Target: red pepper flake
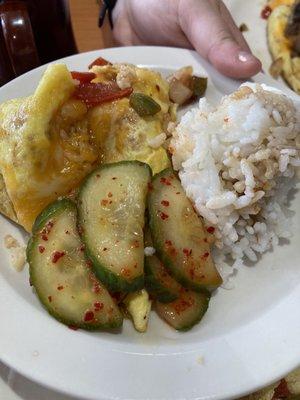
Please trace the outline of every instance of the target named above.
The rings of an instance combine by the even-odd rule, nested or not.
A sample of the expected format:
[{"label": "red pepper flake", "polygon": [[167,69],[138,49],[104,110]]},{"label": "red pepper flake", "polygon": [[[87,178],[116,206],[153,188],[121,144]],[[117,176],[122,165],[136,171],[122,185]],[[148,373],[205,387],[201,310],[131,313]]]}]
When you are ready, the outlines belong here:
[{"label": "red pepper flake", "polygon": [[208,233],[213,234],[215,232],[215,228],[212,226],[208,226],[210,227],[206,227],[208,228],[206,229]]},{"label": "red pepper flake", "polygon": [[116,177],[112,177],[112,180],[116,180],[118,178]]},{"label": "red pepper flake", "polygon": [[194,268],[191,268],[189,271],[189,273],[192,279],[196,278],[195,277],[195,272]]},{"label": "red pepper flake", "polygon": [[111,65],[111,63],[103,58],[102,57],[98,57],[98,58],[94,60],[91,64],[89,64],[88,68],[90,69],[94,66],[98,66]]},{"label": "red pepper flake", "polygon": [[106,247],[104,247],[102,251],[107,251],[109,249]]},{"label": "red pepper flake", "polygon": [[48,230],[48,234],[53,227],[54,225],[54,222],[52,221],[48,221],[47,225],[46,223],[46,229]]},{"label": "red pepper flake", "polygon": [[160,218],[163,220],[165,220],[169,218],[169,217],[170,216],[165,213],[161,211],[159,212],[160,214]]},{"label": "red pepper flake", "polygon": [[92,266],[93,265],[91,260],[86,260],[86,264],[88,268],[91,268]]},{"label": "red pepper flake", "polygon": [[149,182],[148,185],[148,190],[151,191],[153,190],[153,186],[151,182]]},{"label": "red pepper flake", "polygon": [[73,325],[69,325],[68,328],[74,331],[77,331],[78,329],[79,328]]},{"label": "red pepper flake", "polygon": [[57,261],[65,255],[65,252],[63,251],[54,251],[52,254],[51,259],[52,263],[57,263]]},{"label": "red pepper flake", "polygon": [[131,248],[139,248],[140,246],[140,244],[138,240],[134,240],[131,246]]},{"label": "red pepper flake", "polygon": [[94,308],[96,312],[99,311],[104,308],[104,304],[100,302],[95,302],[94,304]]},{"label": "red pepper flake", "polygon": [[61,285],[57,287],[57,291],[58,289],[59,291],[64,289],[64,286]]},{"label": "red pepper flake", "polygon": [[170,203],[168,203],[170,202],[166,200],[162,200],[161,203],[163,206],[168,207]]},{"label": "red pepper flake", "polygon": [[126,268],[122,268],[120,272],[122,276],[128,277],[132,274],[131,273],[130,269]]},{"label": "red pepper flake", "polygon": [[52,296],[48,296],[48,301],[51,302],[52,302]]},{"label": "red pepper flake", "polygon": [[192,249],[189,249],[185,248],[184,247],[183,252],[186,256],[190,256],[192,253]]},{"label": "red pepper flake", "polygon": [[168,246],[172,246],[172,241],[170,240],[165,240],[165,245]]},{"label": "red pepper flake", "polygon": [[203,259],[207,259],[205,258],[209,257],[209,252],[205,252],[201,257]]},{"label": "red pepper flake", "polygon": [[185,299],[180,299],[174,306],[175,311],[178,315],[179,314],[185,311],[189,308],[193,306],[195,302],[196,301],[192,298],[188,298],[187,300]]},{"label": "red pepper flake", "polygon": [[111,201],[110,199],[109,204],[112,204],[112,200]]},{"label": "red pepper flake", "polygon": [[167,179],[165,177],[161,177],[160,180],[160,182],[168,186],[172,185],[171,184],[171,182]]},{"label": "red pepper flake", "polygon": [[109,198],[113,196],[114,195],[110,192],[109,191],[108,196]]},{"label": "red pepper flake", "polygon": [[275,388],[272,400],[283,399],[287,399],[291,394],[288,388],[288,387],[287,383],[285,379],[282,379],[277,387]]},{"label": "red pepper flake", "polygon": [[44,253],[45,249],[45,247],[41,245],[40,246],[39,244],[38,249],[40,253]]},{"label": "red pepper flake", "polygon": [[54,225],[53,221],[48,221],[48,222],[42,230],[41,232],[41,236],[42,240],[47,241],[48,241],[48,236],[47,236],[50,232]]},{"label": "red pepper flake", "polygon": [[93,286],[92,291],[95,293],[100,293],[101,289],[99,284],[97,283],[96,282]]},{"label": "red pepper flake", "polygon": [[177,193],[176,191],[176,195],[180,194],[179,190]]},{"label": "red pepper flake", "polygon": [[94,79],[96,78],[96,74],[91,72],[85,72],[71,71],[72,78],[81,82],[90,82]]},{"label": "red pepper flake", "polygon": [[101,201],[101,205],[106,206],[108,204],[108,200],[106,199],[102,199]]},{"label": "red pepper flake", "polygon": [[94,318],[94,312],[92,311],[86,311],[84,315],[84,322],[89,322],[93,320]]},{"label": "red pepper flake", "polygon": [[86,245],[82,244],[79,249],[82,253],[85,249],[85,246]]},{"label": "red pepper flake", "polygon": [[264,19],[268,19],[268,18],[272,12],[272,8],[269,6],[267,5],[262,9],[261,14],[261,18]]}]

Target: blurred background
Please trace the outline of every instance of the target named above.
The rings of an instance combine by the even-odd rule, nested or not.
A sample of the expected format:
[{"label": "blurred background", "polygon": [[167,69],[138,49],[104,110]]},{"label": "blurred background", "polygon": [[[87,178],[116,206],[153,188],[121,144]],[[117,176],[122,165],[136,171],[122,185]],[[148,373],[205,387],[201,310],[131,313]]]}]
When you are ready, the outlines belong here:
[{"label": "blurred background", "polygon": [[97,2],[96,0],[69,0],[69,4],[71,17],[71,22],[73,29],[76,44],[79,52],[83,52],[97,49],[105,47],[111,47],[115,44],[112,37],[109,25],[106,20],[103,28],[98,28],[98,18],[101,1]]}]

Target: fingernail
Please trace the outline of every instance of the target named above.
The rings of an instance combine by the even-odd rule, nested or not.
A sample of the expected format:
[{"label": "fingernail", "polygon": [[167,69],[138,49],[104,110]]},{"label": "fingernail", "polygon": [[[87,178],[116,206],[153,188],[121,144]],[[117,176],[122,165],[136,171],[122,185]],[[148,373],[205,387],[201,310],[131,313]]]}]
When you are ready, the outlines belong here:
[{"label": "fingernail", "polygon": [[251,53],[244,51],[242,51],[238,53],[238,58],[240,62],[246,63],[252,61],[256,60],[255,59],[255,58]]}]

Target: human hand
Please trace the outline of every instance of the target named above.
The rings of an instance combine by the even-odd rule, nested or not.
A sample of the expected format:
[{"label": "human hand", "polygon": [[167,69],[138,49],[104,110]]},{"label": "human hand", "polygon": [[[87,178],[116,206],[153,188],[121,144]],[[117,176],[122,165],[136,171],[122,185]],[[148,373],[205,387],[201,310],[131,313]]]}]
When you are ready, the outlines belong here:
[{"label": "human hand", "polygon": [[238,78],[247,78],[259,72],[261,68],[260,60],[253,56],[243,36],[235,24],[227,8],[221,0],[118,0],[113,13],[114,28],[113,32],[116,39],[121,45],[137,45],[145,44],[173,46],[189,48],[194,48],[198,53],[209,61],[214,67],[227,76]]}]

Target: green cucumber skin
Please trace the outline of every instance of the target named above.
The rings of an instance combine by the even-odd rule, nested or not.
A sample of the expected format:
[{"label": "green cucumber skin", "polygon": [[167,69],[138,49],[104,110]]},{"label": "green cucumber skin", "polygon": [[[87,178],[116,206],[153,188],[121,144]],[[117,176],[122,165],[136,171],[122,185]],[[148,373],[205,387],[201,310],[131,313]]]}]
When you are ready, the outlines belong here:
[{"label": "green cucumber skin", "polygon": [[[148,197],[148,208],[149,226],[154,246],[154,247],[159,258],[163,263],[166,268],[172,277],[179,283],[186,288],[192,290],[196,292],[200,292],[204,293],[208,295],[212,291],[218,287],[216,286],[209,287],[206,285],[196,283],[187,278],[184,274],[180,273],[179,269],[175,267],[171,259],[164,250],[162,245],[162,241],[160,240],[159,229],[156,225],[155,218],[152,217],[155,213],[151,206],[151,191]],[[166,174],[174,174],[176,177],[176,173],[170,168],[167,168],[154,176],[153,179],[159,179]]]},{"label": "green cucumber skin", "polygon": [[[199,310],[199,312],[197,316],[189,323],[180,327],[177,327],[171,326],[175,329],[180,332],[184,332],[188,331],[193,328],[196,324],[198,324],[206,313],[208,309],[209,305],[210,298],[210,294],[202,293],[197,293],[200,295],[205,296],[202,298],[203,302],[202,306]],[[164,322],[168,323],[167,321]]]},{"label": "green cucumber skin", "polygon": [[158,281],[158,280],[154,275],[149,264],[150,262],[146,256],[145,259],[145,285],[147,289],[159,302],[164,303],[169,303],[177,299],[178,295],[170,291]]},{"label": "green cucumber skin", "polygon": [[184,326],[180,328],[177,328],[177,330],[181,332],[185,332],[191,329],[197,324],[198,324],[206,313],[208,309],[209,305],[210,298],[207,295],[206,299],[206,303],[205,301],[204,309],[201,310],[198,315],[196,319],[191,323]]},{"label": "green cucumber skin", "polygon": [[82,194],[82,192],[86,185],[90,177],[98,173],[103,169],[110,168],[111,166],[115,166],[133,164],[139,165],[144,167],[150,173],[150,177],[152,177],[152,170],[150,166],[146,163],[136,160],[125,160],[121,161],[109,163],[108,163],[101,165],[87,175],[82,182],[80,188],[78,195],[78,199],[80,199]]},{"label": "green cucumber skin", "polygon": [[[109,291],[114,292],[123,292],[128,293],[136,291],[142,289],[144,286],[144,274],[137,277],[130,282],[119,276],[113,273],[104,266],[99,261],[89,250],[84,231],[81,234],[82,241],[85,243],[85,254],[88,259],[92,262],[92,267],[93,271],[99,280],[106,286]],[[115,163],[111,163],[105,164],[99,167],[95,170],[90,173],[84,180],[80,188],[78,199],[79,202],[78,213],[79,226],[81,226],[81,222],[84,217],[81,212],[80,201],[87,182],[90,177],[98,173],[103,169],[111,167],[113,164],[114,166],[121,165],[126,165],[134,163],[138,165],[142,166],[148,170],[150,174],[150,178],[152,175],[152,171],[149,165],[145,163],[136,160],[130,161],[126,160]],[[81,229],[78,230],[81,232]]]},{"label": "green cucumber skin", "polygon": [[62,211],[66,208],[69,208],[74,210],[74,206],[76,209],[76,206],[71,200],[64,198],[63,199],[55,201],[46,207],[37,217],[35,221],[33,226],[32,231],[33,234],[37,232],[45,223],[51,216],[56,215],[57,212]]},{"label": "green cucumber skin", "polygon": [[77,209],[75,203],[68,199],[63,199],[55,201],[51,204],[44,210],[41,213],[37,218],[33,230],[33,236],[29,239],[26,250],[27,261],[29,265],[29,272],[30,282],[35,289],[37,295],[41,303],[49,314],[57,320],[65,325],[74,327],[90,331],[103,330],[112,330],[121,328],[123,323],[123,319],[121,315],[119,319],[115,323],[105,324],[87,323],[83,322],[79,324],[78,323],[74,324],[74,321],[62,317],[53,311],[48,308],[48,302],[46,298],[39,292],[38,288],[35,284],[35,279],[34,268],[31,261],[34,250],[35,244],[35,238],[34,236],[50,218],[56,216],[60,212],[64,211],[66,208],[70,208],[70,211],[75,211],[77,214]]},{"label": "green cucumber skin", "polygon": [[[92,269],[96,276],[105,287],[111,292],[121,292],[128,293],[136,291],[142,289],[144,286],[144,274],[137,277],[130,282],[127,281],[123,278],[113,273],[109,270],[97,260],[97,258],[93,256],[86,246],[85,250],[85,254],[86,258],[92,262]],[[82,238],[83,242],[86,243],[83,233]]]}]

